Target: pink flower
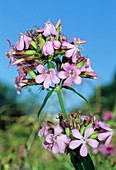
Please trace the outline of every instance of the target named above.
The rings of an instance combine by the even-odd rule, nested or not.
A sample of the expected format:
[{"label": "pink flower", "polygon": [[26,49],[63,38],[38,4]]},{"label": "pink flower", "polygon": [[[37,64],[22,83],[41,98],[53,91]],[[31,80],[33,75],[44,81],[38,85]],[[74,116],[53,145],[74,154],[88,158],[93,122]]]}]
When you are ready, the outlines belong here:
[{"label": "pink flower", "polygon": [[62,65],[62,66],[64,70],[65,71],[60,71],[58,76],[60,77],[58,78],[65,79],[66,79],[63,84],[65,86],[70,86],[74,80],[75,85],[76,84],[81,84],[82,80],[80,76],[79,76],[81,72],[80,69],[78,69],[76,65],[67,63],[63,64]]},{"label": "pink flower", "polygon": [[87,148],[87,144],[91,146],[93,148],[97,148],[97,147],[99,143],[97,140],[89,138],[93,133],[94,131],[95,130],[91,127],[90,127],[86,129],[85,132],[84,137],[82,136],[80,132],[76,129],[73,129],[72,131],[72,135],[79,140],[72,140],[69,145],[69,148],[74,149],[78,148],[81,144],[80,152],[80,155],[84,157],[87,156],[88,151]]},{"label": "pink flower", "polygon": [[92,78],[96,79],[97,75],[98,76],[94,71],[91,66],[90,61],[90,60],[88,57],[87,60],[85,64],[81,69],[81,76],[83,76],[87,78]]},{"label": "pink flower", "polygon": [[44,88],[46,88],[46,89],[50,87],[52,84],[52,82],[56,84],[57,84],[61,81],[60,80],[56,75],[55,69],[51,68],[47,70],[46,69],[43,65],[42,66],[41,64],[37,66],[37,69],[40,74],[36,76],[35,80],[37,84],[38,83],[43,83]]},{"label": "pink flower", "polygon": [[98,147],[99,153],[100,151],[103,155],[108,156],[114,156],[114,155],[116,152],[114,149],[113,145],[110,145],[106,147],[107,146],[101,145]]},{"label": "pink flower", "polygon": [[46,41],[43,47],[42,54],[46,56],[48,55],[52,55],[54,53],[54,49],[59,49],[61,45],[61,43],[60,42],[56,40],[51,40],[53,41]]},{"label": "pink flower", "polygon": [[86,63],[81,69],[81,71],[86,72],[94,72],[94,71],[91,66],[90,61],[90,59],[88,57]]},{"label": "pink flower", "polygon": [[54,130],[54,134],[50,133],[46,136],[46,139],[43,146],[44,146],[45,150],[47,148],[51,149],[54,154],[57,154],[58,152],[63,153],[65,153],[66,145],[67,144],[70,142],[70,138],[66,135],[62,135],[61,132],[63,131],[62,127],[58,124],[59,125],[55,126]]},{"label": "pink flower", "polygon": [[43,127],[39,130],[38,135],[38,136],[43,137],[41,136],[46,136],[49,132],[50,127],[46,125],[42,126]]},{"label": "pink flower", "polygon": [[104,121],[105,120],[108,120],[113,118],[113,116],[112,112],[108,111],[104,113],[102,117]]},{"label": "pink flower", "polygon": [[62,43],[62,47],[63,46],[67,49],[68,49],[65,54],[66,57],[68,58],[72,57],[72,61],[75,63],[77,59],[77,53],[81,50],[79,48],[79,44],[86,43],[86,41],[79,41],[81,40],[74,37],[73,39],[73,43],[75,44],[71,44],[65,41]]},{"label": "pink flower", "polygon": [[49,21],[48,21],[43,28],[37,30],[37,32],[43,32],[43,35],[46,37],[50,35],[57,35],[58,33],[55,28],[53,24]]},{"label": "pink flower", "polygon": [[32,38],[27,36],[24,34],[20,34],[20,36],[18,42],[16,44],[16,48],[18,51],[22,51],[24,49],[28,49],[30,44],[32,40]]},{"label": "pink flower", "polygon": [[99,122],[99,128],[100,126],[103,130],[104,131],[98,134],[98,139],[101,141],[107,140],[105,142],[105,146],[109,146],[109,145],[111,142],[113,134],[113,130],[110,128],[105,124],[101,122]]}]

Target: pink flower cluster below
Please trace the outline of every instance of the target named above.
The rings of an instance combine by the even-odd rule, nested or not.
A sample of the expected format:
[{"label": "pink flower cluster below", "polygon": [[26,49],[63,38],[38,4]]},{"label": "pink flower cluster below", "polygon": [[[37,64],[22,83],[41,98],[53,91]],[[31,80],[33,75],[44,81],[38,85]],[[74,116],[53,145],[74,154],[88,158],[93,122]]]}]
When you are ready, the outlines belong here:
[{"label": "pink flower cluster below", "polygon": [[[68,127],[68,133],[66,133],[67,130],[66,129],[59,124],[53,126],[53,123],[52,126],[48,123],[47,125],[43,125],[38,134],[41,138],[43,136],[45,137],[45,141],[43,144],[44,149],[50,149],[55,154],[59,153],[63,153],[70,152],[70,150],[74,150],[78,148],[80,148],[80,154],[82,157],[86,157],[88,153],[88,144],[91,148],[96,149],[97,149],[99,145],[100,143],[101,145],[101,141],[105,142],[105,146],[108,147],[110,144],[112,139],[113,131],[107,125],[96,119],[92,125],[90,127],[89,123],[87,126],[84,126],[84,122],[89,118],[87,117],[80,117],[81,123],[80,123],[82,127],[78,128],[73,127],[73,128]],[[68,124],[67,122],[66,127]],[[65,120],[63,121],[65,122]],[[65,125],[65,123],[63,124]],[[82,124],[83,122],[83,126]],[[77,127],[79,127],[78,125]]]}]

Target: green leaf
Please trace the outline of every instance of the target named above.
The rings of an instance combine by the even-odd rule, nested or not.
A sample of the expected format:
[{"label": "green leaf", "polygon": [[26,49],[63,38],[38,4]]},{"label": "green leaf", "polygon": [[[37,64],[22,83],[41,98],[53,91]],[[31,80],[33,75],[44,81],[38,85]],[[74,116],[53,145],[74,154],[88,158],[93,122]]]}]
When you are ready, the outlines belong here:
[{"label": "green leaf", "polygon": [[94,165],[89,155],[89,154],[85,157],[80,156],[79,149],[74,151],[77,151],[75,152],[70,152],[70,158],[73,165],[75,169],[76,170],[95,170]]},{"label": "green leaf", "polygon": [[48,62],[48,66],[47,64],[48,69],[53,68],[55,67],[53,62]]},{"label": "green leaf", "polygon": [[45,97],[43,102],[38,112],[37,118],[39,118],[39,116],[41,112],[48,100],[52,94],[54,90],[55,89],[53,89],[49,91]]},{"label": "green leaf", "polygon": [[89,106],[90,108],[91,106],[91,105],[87,99],[81,94],[71,87],[65,86],[62,87],[64,88],[74,92],[76,94],[86,101]]}]

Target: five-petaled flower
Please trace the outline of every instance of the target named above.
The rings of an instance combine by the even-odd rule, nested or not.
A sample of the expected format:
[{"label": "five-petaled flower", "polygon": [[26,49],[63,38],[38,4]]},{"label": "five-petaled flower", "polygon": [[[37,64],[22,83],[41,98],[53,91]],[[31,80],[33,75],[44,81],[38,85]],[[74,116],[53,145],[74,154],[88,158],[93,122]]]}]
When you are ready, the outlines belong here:
[{"label": "five-petaled flower", "polygon": [[50,35],[57,35],[58,33],[55,28],[53,24],[49,21],[48,21],[43,28],[37,30],[37,32],[41,32],[39,33],[43,32],[43,35],[46,37]]},{"label": "five-petaled flower", "polygon": [[65,53],[65,56],[68,58],[72,57],[72,61],[75,63],[77,59],[77,55],[80,50],[79,48],[79,44],[85,43],[87,42],[83,40],[82,42],[81,40],[74,37],[73,40],[73,44],[71,44],[65,41],[62,43],[62,46],[66,48],[67,49]]},{"label": "five-petaled flower", "polygon": [[43,145],[45,149],[47,148],[51,149],[54,154],[57,154],[58,152],[63,153],[65,153],[66,147],[69,142],[70,142],[70,138],[65,134],[60,134],[64,131],[63,130],[62,128],[59,124],[55,126],[54,131],[54,135],[53,133],[49,133],[46,137],[45,141]]},{"label": "five-petaled flower", "polygon": [[38,83],[40,83],[38,84],[43,83],[44,88],[46,88],[46,89],[50,87],[52,85],[52,81],[54,84],[58,84],[60,81],[60,80],[56,75],[55,69],[51,68],[47,70],[44,66],[40,64],[40,65],[37,66],[37,69],[40,74],[36,76],[35,80],[37,84]]},{"label": "five-petaled flower", "polygon": [[32,38],[26,35],[21,33],[19,39],[16,44],[16,48],[18,51],[22,51],[24,49],[28,49],[30,44],[32,40]]},{"label": "five-petaled flower", "polygon": [[77,66],[73,64],[65,63],[66,64],[62,64],[63,70],[64,68],[64,71],[60,71],[58,76],[60,77],[58,78],[65,79],[66,79],[63,84],[65,86],[70,86],[74,80],[74,83],[79,85],[80,83],[81,85],[82,80],[80,76],[79,76],[81,72],[82,71],[78,68],[77,67]]},{"label": "five-petaled flower", "polygon": [[97,148],[97,147],[99,143],[96,139],[94,139],[88,138],[93,134],[94,130],[92,127],[90,127],[86,129],[83,137],[82,135],[77,129],[73,129],[72,131],[72,135],[76,138],[78,139],[76,140],[72,140],[69,145],[69,148],[73,149],[72,150],[77,148],[81,145],[80,151],[80,155],[84,157],[87,156],[88,152],[87,148],[87,144],[91,146],[93,148]]}]

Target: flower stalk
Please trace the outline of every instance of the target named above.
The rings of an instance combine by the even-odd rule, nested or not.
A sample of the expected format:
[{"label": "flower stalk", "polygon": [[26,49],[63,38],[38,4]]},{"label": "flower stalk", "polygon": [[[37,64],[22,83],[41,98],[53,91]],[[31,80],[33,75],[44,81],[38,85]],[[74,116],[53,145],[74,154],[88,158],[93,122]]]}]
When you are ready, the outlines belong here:
[{"label": "flower stalk", "polygon": [[[105,145],[108,146],[111,142],[113,133],[112,129],[105,124],[100,121],[91,114],[87,115],[89,116],[81,115],[81,112],[75,113],[67,114],[61,92],[62,88],[64,88],[73,92],[82,98],[90,105],[86,98],[70,86],[74,83],[78,86],[81,85],[83,78],[96,79],[97,75],[92,68],[91,65],[90,59],[82,55],[81,52],[82,48],[81,45],[87,42],[84,40],[80,40],[79,38],[73,37],[72,41],[68,43],[68,38],[62,33],[61,24],[61,20],[58,21],[55,27],[49,20],[44,27],[37,28],[33,30],[28,30],[26,34],[20,34],[17,42],[15,46],[11,44],[10,40],[7,40],[11,48],[6,54],[6,57],[10,59],[9,65],[15,66],[17,67],[18,75],[15,79],[15,86],[18,94],[20,94],[22,88],[34,85],[36,86],[40,86],[42,90],[46,89],[48,91],[38,112],[35,122],[39,120],[40,114],[54,91],[58,94],[57,95],[61,110],[61,114],[58,115],[59,122],[56,126],[52,121],[45,121],[43,126],[40,130],[38,134],[39,137],[44,137],[45,140],[43,144],[44,149],[50,149],[54,154],[61,153],[69,153],[70,155],[71,161],[75,169],[76,170],[94,170],[94,166],[88,152],[88,146],[96,150],[100,142],[105,141]],[[27,142],[26,146],[25,155],[25,159],[28,155],[34,140],[37,133],[37,130],[34,128]]]},{"label": "flower stalk", "polygon": [[57,94],[58,99],[61,109],[63,115],[66,120],[68,120],[68,118],[64,104],[63,99],[61,93],[61,87],[59,86],[57,86],[55,90]]}]

